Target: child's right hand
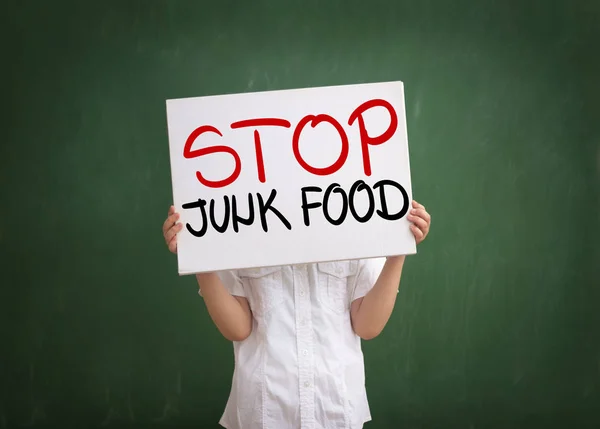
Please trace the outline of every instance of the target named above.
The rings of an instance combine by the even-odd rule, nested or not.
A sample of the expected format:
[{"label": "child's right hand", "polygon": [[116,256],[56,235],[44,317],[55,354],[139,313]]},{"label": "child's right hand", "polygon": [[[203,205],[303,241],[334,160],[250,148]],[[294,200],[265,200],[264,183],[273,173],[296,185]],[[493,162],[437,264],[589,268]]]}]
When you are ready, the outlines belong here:
[{"label": "child's right hand", "polygon": [[163,224],[163,235],[168,248],[172,253],[177,253],[177,233],[180,232],[183,227],[182,223],[177,223],[179,218],[179,214],[175,212],[174,206],[171,206],[169,209],[167,218]]}]

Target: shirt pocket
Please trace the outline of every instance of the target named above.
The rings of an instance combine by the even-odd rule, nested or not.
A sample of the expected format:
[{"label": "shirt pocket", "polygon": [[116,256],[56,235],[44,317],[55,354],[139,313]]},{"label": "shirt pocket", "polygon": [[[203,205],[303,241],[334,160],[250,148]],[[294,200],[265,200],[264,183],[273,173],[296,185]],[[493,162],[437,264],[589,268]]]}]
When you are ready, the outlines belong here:
[{"label": "shirt pocket", "polygon": [[321,304],[336,313],[341,314],[349,311],[350,305],[350,296],[349,289],[350,277],[356,275],[358,266],[357,261],[346,261],[344,262],[329,262],[317,264],[319,280],[317,287],[317,296]]},{"label": "shirt pocket", "polygon": [[251,301],[251,308],[254,313],[263,315],[267,313],[275,307],[282,303],[284,298],[283,289],[282,267],[266,267],[262,268],[255,268],[239,270],[239,275],[241,279],[249,285]]}]

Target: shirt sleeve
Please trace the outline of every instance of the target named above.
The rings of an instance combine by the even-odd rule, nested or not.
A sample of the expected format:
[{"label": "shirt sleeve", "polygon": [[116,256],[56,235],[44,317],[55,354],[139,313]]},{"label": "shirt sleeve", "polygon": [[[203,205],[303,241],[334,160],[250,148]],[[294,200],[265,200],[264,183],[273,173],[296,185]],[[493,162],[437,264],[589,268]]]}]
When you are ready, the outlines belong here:
[{"label": "shirt sleeve", "polygon": [[374,258],[361,260],[360,259],[352,297],[352,301],[363,297],[372,289],[380,274],[386,261],[386,258]]},{"label": "shirt sleeve", "polygon": [[[216,273],[227,290],[232,296],[246,297],[242,281],[238,275],[237,271],[221,271]],[[202,295],[200,288],[199,287],[198,293],[201,297]]]}]

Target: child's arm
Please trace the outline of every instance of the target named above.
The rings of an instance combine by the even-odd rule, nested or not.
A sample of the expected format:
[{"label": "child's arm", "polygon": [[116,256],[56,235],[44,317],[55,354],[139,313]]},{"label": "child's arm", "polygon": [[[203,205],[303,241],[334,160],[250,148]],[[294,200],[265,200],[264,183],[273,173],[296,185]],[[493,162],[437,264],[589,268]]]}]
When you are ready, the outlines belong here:
[{"label": "child's arm", "polygon": [[374,338],[380,334],[387,323],[394,307],[398,291],[398,287],[405,259],[404,255],[387,259],[379,276],[372,289],[363,297],[353,301],[351,307],[351,317],[353,329],[357,335],[366,340]]},{"label": "child's arm", "polygon": [[223,336],[231,341],[242,341],[248,337],[252,330],[252,316],[248,302],[245,297],[231,295],[225,287],[219,277],[216,273],[204,273],[196,275],[197,280],[200,288],[200,292],[203,297],[210,315],[213,321]]},{"label": "child's arm", "polygon": [[[204,299],[210,315],[215,324],[224,337],[231,341],[242,341],[250,335],[252,328],[252,316],[247,299],[239,295],[242,290],[235,290],[236,294],[230,293],[217,273],[204,273],[196,275],[201,294]],[[168,212],[168,218],[164,221],[162,230],[166,245],[172,253],[177,253],[177,235],[182,229],[182,224],[178,222],[179,216],[172,205]],[[235,280],[231,273],[225,273],[226,278],[233,281],[227,283],[235,284]]]},{"label": "child's arm", "polygon": [[[351,305],[351,319],[353,328],[356,334],[364,339],[372,339],[380,334],[389,320],[394,307],[399,287],[405,256],[395,256],[387,259],[373,286],[365,295],[354,300]],[[410,212],[408,219],[411,223],[410,227],[417,244],[421,243],[429,232],[431,217],[423,205],[413,201],[413,208]]]}]

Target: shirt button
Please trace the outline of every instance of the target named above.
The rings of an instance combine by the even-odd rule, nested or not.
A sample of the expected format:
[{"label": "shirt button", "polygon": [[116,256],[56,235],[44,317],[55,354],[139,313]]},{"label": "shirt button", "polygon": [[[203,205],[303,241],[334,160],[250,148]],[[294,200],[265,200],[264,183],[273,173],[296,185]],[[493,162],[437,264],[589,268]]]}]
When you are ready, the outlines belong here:
[{"label": "shirt button", "polygon": [[304,295],[304,290],[300,290],[299,294],[302,298]]},{"label": "shirt button", "polygon": [[304,383],[304,387],[308,388],[309,386],[310,388],[310,383],[309,381],[305,381]]},{"label": "shirt button", "polygon": [[308,356],[308,350],[303,350],[303,352],[302,352],[304,356]]}]

